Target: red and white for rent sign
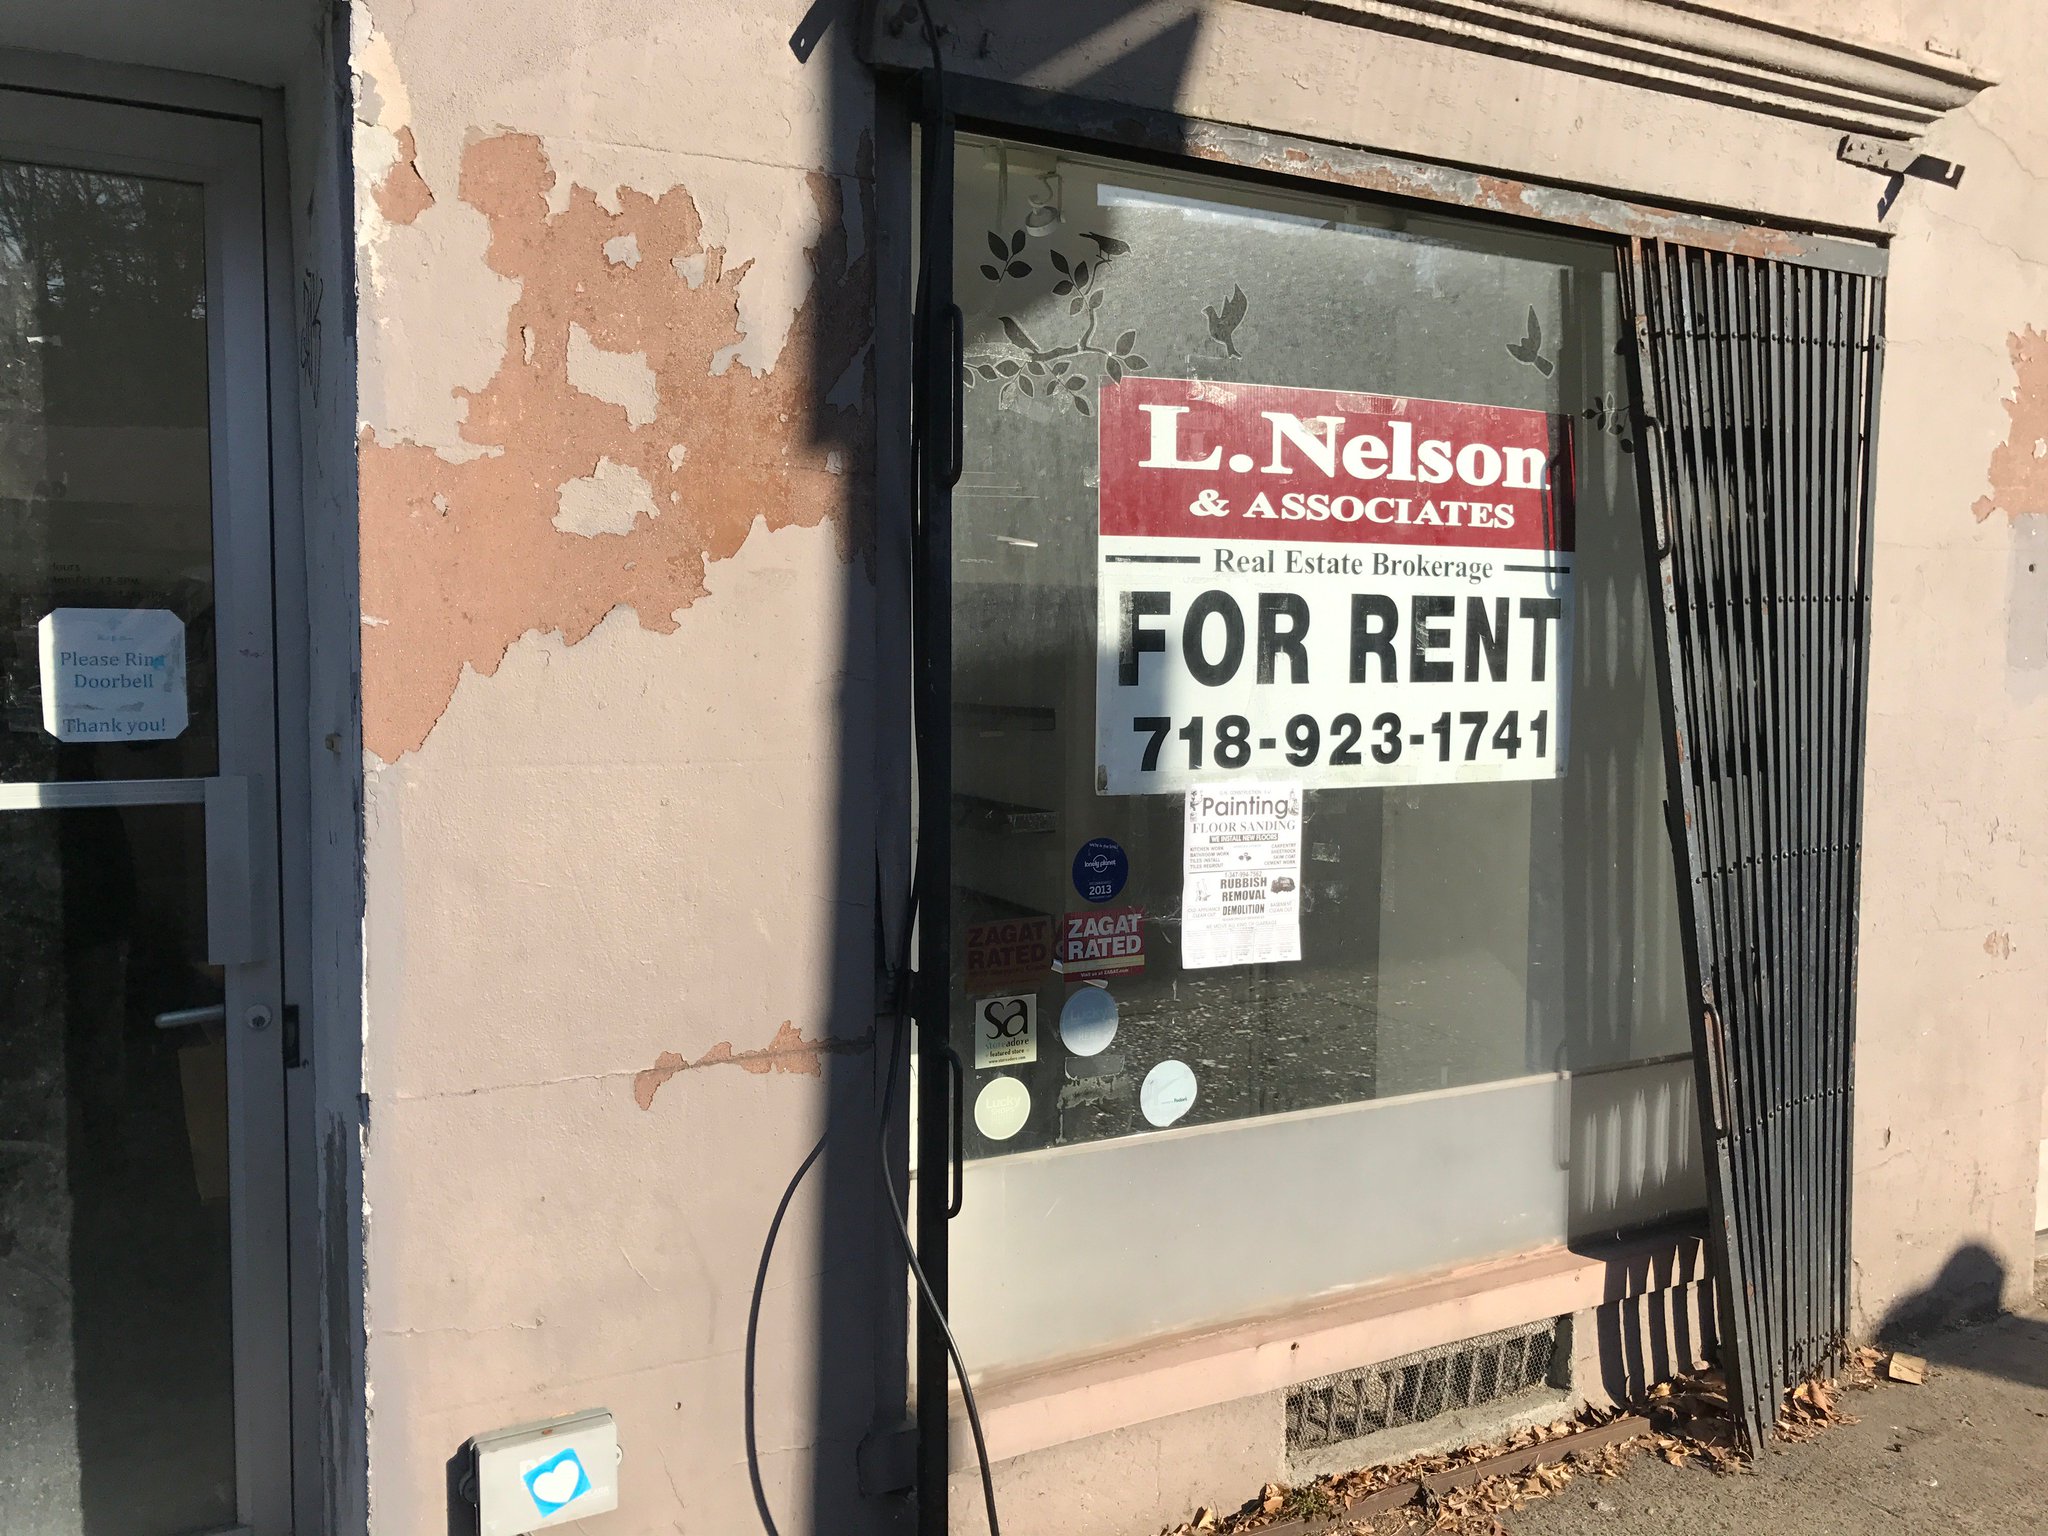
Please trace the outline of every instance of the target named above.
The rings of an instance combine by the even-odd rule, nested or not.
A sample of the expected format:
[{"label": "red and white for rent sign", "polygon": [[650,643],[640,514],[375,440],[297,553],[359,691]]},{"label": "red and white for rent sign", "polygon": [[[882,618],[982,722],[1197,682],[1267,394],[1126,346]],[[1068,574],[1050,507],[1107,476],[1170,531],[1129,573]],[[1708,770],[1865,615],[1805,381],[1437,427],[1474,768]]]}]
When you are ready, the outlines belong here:
[{"label": "red and white for rent sign", "polygon": [[1572,649],[1572,462],[1569,418],[1526,409],[1294,388],[1129,376],[1101,390],[1098,579],[1098,791],[1113,795],[1173,792],[1234,776],[1285,773],[1311,787],[1548,778],[1563,772]]}]

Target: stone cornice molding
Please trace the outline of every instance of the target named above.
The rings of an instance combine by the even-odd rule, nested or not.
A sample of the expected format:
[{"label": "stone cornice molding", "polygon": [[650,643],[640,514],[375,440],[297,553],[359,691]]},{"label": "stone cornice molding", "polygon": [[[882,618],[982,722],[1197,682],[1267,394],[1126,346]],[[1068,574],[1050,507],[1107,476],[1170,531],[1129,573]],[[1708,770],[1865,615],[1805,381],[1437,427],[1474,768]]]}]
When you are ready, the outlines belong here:
[{"label": "stone cornice molding", "polygon": [[1955,59],[1853,43],[1691,0],[1208,0],[1214,4],[1275,10],[1527,60],[1540,65],[1743,107],[1755,111],[1888,138],[1911,139],[1995,81]]}]

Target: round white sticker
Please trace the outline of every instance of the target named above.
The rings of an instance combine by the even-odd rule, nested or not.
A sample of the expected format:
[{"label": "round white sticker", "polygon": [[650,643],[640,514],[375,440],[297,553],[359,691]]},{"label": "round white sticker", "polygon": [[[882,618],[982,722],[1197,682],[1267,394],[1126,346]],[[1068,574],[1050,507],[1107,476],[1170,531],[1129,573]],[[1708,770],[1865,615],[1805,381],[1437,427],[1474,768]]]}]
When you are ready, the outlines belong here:
[{"label": "round white sticker", "polygon": [[1007,1076],[999,1076],[990,1080],[979,1092],[974,1107],[975,1124],[985,1138],[996,1141],[1007,1140],[1021,1130],[1030,1115],[1030,1099],[1028,1089],[1021,1080]]},{"label": "round white sticker", "polygon": [[1105,988],[1083,984],[1066,1001],[1059,1017],[1059,1031],[1062,1043],[1072,1055],[1091,1058],[1101,1053],[1114,1040],[1118,1023],[1118,1006]]},{"label": "round white sticker", "polygon": [[1195,1075],[1190,1067],[1178,1060],[1169,1059],[1154,1066],[1145,1078],[1140,1091],[1140,1108],[1146,1120],[1156,1128],[1169,1126],[1185,1115],[1195,1102],[1197,1090]]}]

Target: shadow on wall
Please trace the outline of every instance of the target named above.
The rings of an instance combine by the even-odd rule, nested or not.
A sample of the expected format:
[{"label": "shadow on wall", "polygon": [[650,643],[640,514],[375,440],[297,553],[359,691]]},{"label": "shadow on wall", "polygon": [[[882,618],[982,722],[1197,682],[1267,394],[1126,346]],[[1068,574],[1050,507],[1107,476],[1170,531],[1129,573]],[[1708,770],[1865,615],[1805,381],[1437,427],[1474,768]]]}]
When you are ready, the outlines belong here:
[{"label": "shadow on wall", "polygon": [[[1908,1349],[1936,1364],[1956,1360],[1963,1350],[1965,1336],[1957,1331],[1992,1321],[2002,1315],[2008,1277],[2006,1264],[1982,1245],[1971,1243],[1958,1247],[1931,1284],[1894,1302],[1874,1334],[1874,1342],[1883,1349]],[[2048,1318],[2037,1311],[2035,1316],[2017,1320],[2024,1346],[2004,1353],[1995,1361],[1987,1360],[1981,1351],[1969,1351],[1970,1368],[2002,1376],[2021,1384],[2048,1390]]]},{"label": "shadow on wall", "polygon": [[[910,879],[908,713],[911,682],[909,413],[911,181],[906,111],[878,85],[855,51],[867,0],[782,0],[795,25],[786,47],[820,99],[817,119],[839,138],[824,154],[839,170],[824,178],[848,210],[816,256],[812,294],[821,310],[812,344],[787,349],[773,370],[789,458],[843,466],[848,539],[834,752],[831,847],[817,852],[832,867],[830,1017],[792,1022],[797,1049],[788,1063],[740,1063],[747,1071],[815,1071],[822,1079],[822,1132],[815,1147],[747,1177],[757,1208],[743,1389],[702,1409],[743,1423],[748,1477],[757,1525],[770,1536],[867,1536],[908,1530],[914,1517],[906,1275],[879,1171],[884,1156],[907,1187],[908,1041],[885,1005],[906,928]],[[1178,79],[1195,42],[1193,22],[1175,25],[1135,46],[1147,69]],[[479,1517],[463,1486],[470,1458],[453,1445],[446,1467],[449,1536],[474,1536]],[[1075,11],[1066,45],[1109,33],[1151,0],[1107,0]],[[760,499],[765,476],[779,461],[775,441],[757,441],[724,466],[738,491]],[[722,1471],[718,1489],[677,1489],[682,1526],[698,1530],[706,1508],[732,1499]],[[968,0],[929,0],[943,38],[954,47],[972,14]],[[548,171],[543,152],[502,135],[491,152],[513,157],[520,177]],[[701,1064],[662,1059],[636,1090],[642,1112],[668,1077]],[[496,424],[513,433],[547,408],[507,396]],[[799,1425],[788,1402],[790,1357],[804,1361]],[[677,1210],[689,1210],[701,1188],[674,1172]],[[739,367],[722,376],[729,390],[766,389]],[[877,1120],[893,1060],[896,1076],[886,1129]],[[540,218],[523,194],[500,217]],[[552,213],[530,236],[569,238]],[[774,1298],[805,1297],[800,1322]],[[644,477],[667,487],[663,464],[648,462]],[[1016,57],[1006,67],[1024,74],[1042,60]],[[541,433],[535,451],[547,451],[561,434]],[[624,315],[666,327],[674,317]],[[857,247],[872,279],[854,274]]]},{"label": "shadow on wall", "polygon": [[[906,1306],[910,1286],[879,1171],[885,1157],[908,1194],[909,1038],[886,1007],[898,955],[905,952],[912,853],[908,825],[913,764],[899,744],[910,739],[912,467],[908,460],[911,329],[911,184],[916,176],[903,105],[876,81],[857,59],[859,30],[875,8],[868,0],[814,0],[786,40],[795,62],[817,83],[826,123],[877,136],[868,242],[878,253],[864,411],[834,409],[844,363],[814,352],[815,377],[804,381],[813,408],[790,423],[814,447],[843,446],[849,465],[871,467],[875,486],[848,564],[838,779],[837,846],[840,889],[873,892],[875,905],[841,905],[831,1033],[842,1040],[865,1032],[874,1050],[818,1053],[826,1079],[827,1125],[815,1151],[790,1173],[778,1206],[761,1208],[761,1249],[751,1304],[793,1283],[813,1289],[809,1334],[799,1341],[764,1337],[777,1324],[763,1317],[747,1334],[745,1399],[731,1405],[746,1418],[747,1463],[756,1513],[765,1536],[848,1536],[909,1531],[916,1519]],[[756,1359],[771,1360],[793,1348],[808,1352],[812,1370],[807,1451],[791,1452],[755,1428],[775,1421],[774,1405],[755,1401]],[[1047,53],[1068,54],[1093,38],[1111,35],[1152,0],[1102,0],[1079,8]],[[1177,80],[1185,75],[1197,24],[1175,24],[1132,47],[1147,69]],[[959,47],[975,21],[970,0],[925,0],[944,46]],[[815,1273],[798,1278],[778,1248],[801,1220],[816,1222]],[[1005,68],[1021,76],[1044,60],[1013,56]],[[889,0],[902,25],[916,26],[914,8]],[[1092,94],[1088,76],[1067,86],[1077,96]],[[951,1525],[981,1517],[956,1506]],[[764,1366],[759,1391],[776,1391]],[[1105,68],[1130,64],[1112,52]]]}]

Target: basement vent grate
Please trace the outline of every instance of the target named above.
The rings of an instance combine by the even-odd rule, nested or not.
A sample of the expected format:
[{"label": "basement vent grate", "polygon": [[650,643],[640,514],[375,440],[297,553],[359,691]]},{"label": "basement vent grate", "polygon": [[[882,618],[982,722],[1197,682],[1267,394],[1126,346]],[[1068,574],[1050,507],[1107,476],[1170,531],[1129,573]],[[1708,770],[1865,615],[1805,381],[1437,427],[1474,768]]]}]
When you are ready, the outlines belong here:
[{"label": "basement vent grate", "polygon": [[1505,1330],[1358,1369],[1321,1377],[1289,1389],[1286,1402],[1286,1443],[1289,1453],[1311,1450],[1393,1428],[1421,1423],[1453,1410],[1484,1405],[1547,1383],[1560,1338],[1559,1320]]}]

